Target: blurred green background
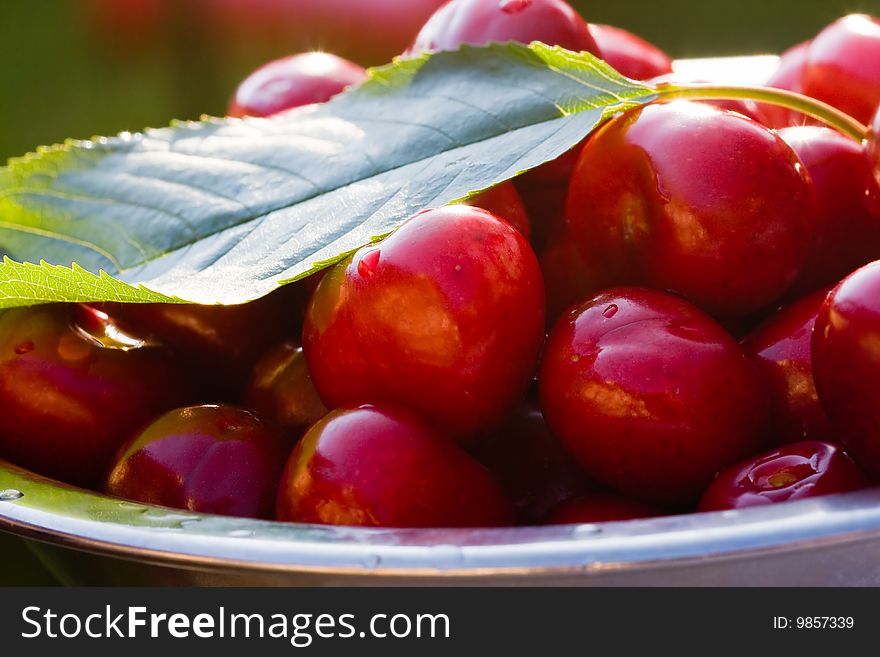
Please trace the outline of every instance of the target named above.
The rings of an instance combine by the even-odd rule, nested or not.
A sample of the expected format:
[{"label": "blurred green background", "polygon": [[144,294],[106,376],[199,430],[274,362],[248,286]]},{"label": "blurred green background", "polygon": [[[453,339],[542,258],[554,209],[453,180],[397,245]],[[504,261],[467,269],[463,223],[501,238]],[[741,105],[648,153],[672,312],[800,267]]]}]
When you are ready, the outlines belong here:
[{"label": "blurred green background", "polygon": [[[5,0],[0,3],[0,90],[0,159],[25,153],[41,144],[166,124],[171,118],[196,118],[203,113],[221,114],[237,82],[252,69],[271,58],[312,47],[324,47],[367,64],[383,63],[405,47],[422,21],[442,0]],[[880,14],[880,0],[738,0],[734,2],[700,2],[695,0],[573,1],[589,21],[611,23],[634,30],[677,57],[776,52],[809,37],[834,18],[856,10]]]},{"label": "blurred green background", "polygon": [[[81,138],[167,124],[172,118],[196,118],[203,114],[221,114],[237,83],[251,70],[270,59],[310,48],[324,48],[368,65],[385,63],[407,46],[421,23],[444,0],[1,0],[0,11],[0,161],[69,137]],[[628,1],[572,0],[588,21],[614,24],[634,31],[678,57],[773,53],[808,38],[837,16],[858,11],[880,14],[880,0],[739,0],[730,3],[689,0],[646,0]],[[53,579],[18,542],[0,535],[0,553],[11,567],[0,568],[0,584],[51,583]]]}]

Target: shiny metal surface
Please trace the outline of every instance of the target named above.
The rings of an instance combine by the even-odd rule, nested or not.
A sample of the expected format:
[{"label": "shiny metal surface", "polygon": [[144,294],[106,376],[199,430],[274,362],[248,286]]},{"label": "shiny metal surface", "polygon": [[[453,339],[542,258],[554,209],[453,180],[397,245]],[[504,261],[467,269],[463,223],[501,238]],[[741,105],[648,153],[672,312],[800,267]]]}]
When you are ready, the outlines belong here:
[{"label": "shiny metal surface", "polygon": [[[735,512],[710,513],[597,525],[471,530],[381,530],[310,526],[214,517],[125,502],[58,484],[0,461],[0,530],[22,538],[62,582],[74,584],[185,585],[693,585],[880,585],[880,489]],[[759,83],[774,69],[775,57],[676,61],[676,70],[685,77],[738,84]]]},{"label": "shiny metal surface", "polygon": [[0,502],[0,529],[28,539],[38,555],[63,582],[87,584],[316,585],[404,585],[439,584],[516,585],[880,585],[880,489],[735,512],[698,514],[598,525],[517,528],[484,530],[383,530],[311,526],[215,517],[125,502],[63,486],[0,462],[0,490],[21,492]]}]

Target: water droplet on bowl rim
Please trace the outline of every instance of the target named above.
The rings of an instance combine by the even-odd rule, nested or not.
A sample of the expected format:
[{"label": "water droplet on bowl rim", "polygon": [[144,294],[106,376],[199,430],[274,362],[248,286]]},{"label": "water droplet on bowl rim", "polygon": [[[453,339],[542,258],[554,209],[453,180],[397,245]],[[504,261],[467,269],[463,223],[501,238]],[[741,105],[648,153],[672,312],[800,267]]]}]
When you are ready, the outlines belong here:
[{"label": "water droplet on bowl rim", "polygon": [[584,524],[582,525],[578,525],[573,528],[571,534],[573,538],[580,538],[597,535],[602,533],[602,528],[595,524]]}]

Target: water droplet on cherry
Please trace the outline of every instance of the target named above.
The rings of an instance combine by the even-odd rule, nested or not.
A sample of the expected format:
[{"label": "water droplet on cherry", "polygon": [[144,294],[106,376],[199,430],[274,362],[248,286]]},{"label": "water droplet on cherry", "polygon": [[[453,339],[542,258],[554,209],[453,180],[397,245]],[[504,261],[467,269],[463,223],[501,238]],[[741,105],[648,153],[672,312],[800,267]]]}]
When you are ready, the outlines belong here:
[{"label": "water droplet on cherry", "polygon": [[603,312],[603,316],[610,319],[616,315],[619,309],[619,307],[615,304],[610,304]]},{"label": "water droplet on cherry", "polygon": [[85,304],[79,304],[71,308],[71,326],[78,336],[86,342],[94,346],[125,351],[149,347],[157,347],[161,345],[159,341],[151,336],[144,337],[132,335],[115,323],[106,312]]},{"label": "water droplet on cherry", "polygon": [[532,4],[532,0],[500,0],[499,6],[502,11],[509,14],[515,14],[527,8]]},{"label": "water droplet on cherry", "polygon": [[368,277],[372,275],[379,264],[380,256],[380,250],[376,249],[365,254],[359,261],[357,267],[358,272],[361,277]]}]

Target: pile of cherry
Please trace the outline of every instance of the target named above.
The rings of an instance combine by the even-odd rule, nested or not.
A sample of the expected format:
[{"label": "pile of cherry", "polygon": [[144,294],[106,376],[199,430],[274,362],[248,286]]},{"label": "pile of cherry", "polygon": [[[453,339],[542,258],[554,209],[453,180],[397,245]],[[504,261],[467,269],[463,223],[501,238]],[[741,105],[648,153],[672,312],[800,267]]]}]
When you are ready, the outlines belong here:
[{"label": "pile of cherry", "polygon": [[[521,523],[594,522],[773,503],[861,488],[880,477],[880,140],[855,141],[791,111],[748,102],[704,103],[677,101],[640,107],[615,117],[567,155],[461,204],[422,211],[381,243],[366,247],[334,268],[244,306],[130,305],[50,305],[7,311],[0,320],[0,456],[44,475],[129,499],[211,513],[315,523],[401,527],[500,526]],[[668,56],[622,29],[588,24],[563,0],[452,0],[428,21],[405,56],[493,41],[543,42],[600,55],[626,76],[674,81]],[[785,54],[769,84],[826,101],[880,132],[880,20],[856,14],[843,18]],[[364,69],[328,54],[308,53],[269,63],[241,84],[229,114],[263,116],[323,100],[364,79]]]}]

